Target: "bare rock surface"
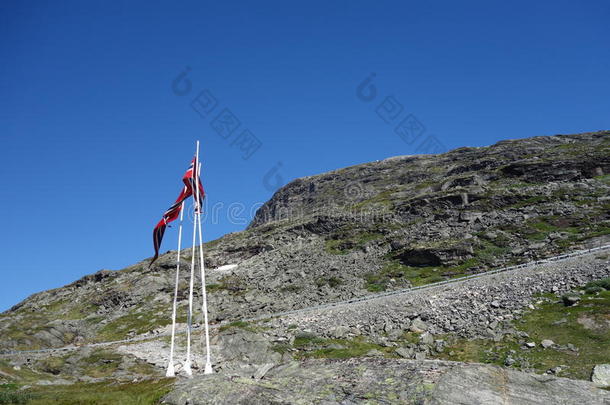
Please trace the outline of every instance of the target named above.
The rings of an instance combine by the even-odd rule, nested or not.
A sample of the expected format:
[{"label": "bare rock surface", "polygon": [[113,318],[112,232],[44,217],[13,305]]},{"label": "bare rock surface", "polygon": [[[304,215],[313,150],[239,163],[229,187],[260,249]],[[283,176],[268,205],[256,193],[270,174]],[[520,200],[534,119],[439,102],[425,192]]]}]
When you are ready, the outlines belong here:
[{"label": "bare rock surface", "polygon": [[379,359],[352,359],[348,360],[311,360],[301,364],[295,363],[282,364],[272,368],[260,379],[224,374],[197,377],[179,382],[175,390],[165,397],[161,403],[173,405],[230,404],[314,404],[341,405],[365,403],[376,404],[435,404],[439,405],[504,404],[536,405],[549,404],[602,404],[610,400],[610,392],[595,388],[592,383],[519,372],[481,364],[464,364],[451,362]]},{"label": "bare rock surface", "polygon": [[606,388],[610,387],[610,364],[599,364],[601,365],[596,365],[593,371],[592,377],[592,381],[595,385],[599,387]]},{"label": "bare rock surface", "polygon": [[499,404],[539,405],[562,404],[603,404],[610,403],[610,392],[597,389],[590,382],[525,373],[513,370],[496,367],[479,365],[463,365],[449,371],[441,377],[432,395],[431,404],[446,405]]}]

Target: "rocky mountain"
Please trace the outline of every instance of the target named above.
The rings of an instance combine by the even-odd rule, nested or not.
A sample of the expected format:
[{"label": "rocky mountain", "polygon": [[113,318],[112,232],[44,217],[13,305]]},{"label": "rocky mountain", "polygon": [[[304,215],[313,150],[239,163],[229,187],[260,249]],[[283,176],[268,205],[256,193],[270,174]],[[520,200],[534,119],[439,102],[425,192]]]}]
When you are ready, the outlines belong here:
[{"label": "rocky mountain", "polygon": [[[361,354],[377,349],[381,354],[418,359],[442,353],[452,338],[502,340],[504,335],[526,340],[513,323],[528,305],[536,305],[537,293],[563,293],[610,275],[607,258],[595,256],[554,268],[533,269],[526,285],[498,277],[496,285],[485,284],[462,293],[455,290],[441,302],[400,301],[394,309],[376,306],[373,316],[349,318],[344,311],[335,318],[279,320],[275,318],[256,325],[240,325],[239,320],[356,298],[485,272],[490,269],[544,258],[571,251],[610,243],[610,131],[540,137],[503,141],[489,147],[461,148],[439,155],[400,156],[297,179],[277,191],[259,210],[247,229],[204,244],[211,323],[222,326],[213,340],[219,350],[236,346],[257,347],[272,364],[285,362],[310,352],[293,344],[299,337],[328,345],[371,345]],[[166,331],[170,322],[176,253],[170,250],[149,268],[149,259],[119,271],[102,270],[61,288],[37,293],[0,315],[0,350],[18,350],[83,345],[146,335],[154,340],[143,346],[115,348],[113,352],[130,359],[128,370],[141,362],[158,365],[153,353],[161,353],[167,342],[154,338],[154,332]],[[182,254],[180,309],[185,314],[190,251]],[[224,370],[236,370],[246,354],[239,352],[224,359]],[[251,375],[256,375],[264,360],[244,362],[257,365]],[[404,347],[402,354],[396,355],[395,348]],[[236,264],[226,271],[220,266]],[[468,295],[477,290],[479,299]]]}]

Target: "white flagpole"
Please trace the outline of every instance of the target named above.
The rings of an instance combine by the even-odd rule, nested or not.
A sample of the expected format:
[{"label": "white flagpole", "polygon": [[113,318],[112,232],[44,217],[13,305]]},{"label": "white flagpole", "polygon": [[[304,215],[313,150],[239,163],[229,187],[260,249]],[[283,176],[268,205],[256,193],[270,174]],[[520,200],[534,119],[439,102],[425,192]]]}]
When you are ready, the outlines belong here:
[{"label": "white flagpole", "polygon": [[174,298],[173,302],[172,323],[172,329],[170,351],[170,357],[169,362],[166,373],[166,377],[175,377],[175,372],[173,358],[174,357],[176,317],[177,307],[177,299],[179,282],[180,262],[182,227],[183,223],[184,201],[181,205],[180,219],[178,240],[177,257],[177,263],[175,285]]},{"label": "white flagpole", "polygon": [[[199,243],[200,265],[201,274],[202,294],[203,299],[202,306],[202,310],[204,318],[205,332],[206,356],[206,360],[204,374],[212,374],[213,372],[211,361],[209,337],[207,302],[205,271],[203,254],[202,243],[201,214],[200,203],[198,202],[197,218],[199,235]],[[200,197],[199,190],[199,183],[201,168],[201,163],[199,163],[198,168],[196,185],[197,199]],[[199,148],[197,148],[198,152]],[[198,162],[198,155],[197,160]]]},{"label": "white flagpole", "polygon": [[[195,212],[195,217],[193,223],[193,236],[190,279],[189,294],[189,307],[187,319],[187,351],[186,360],[184,365],[184,369],[187,376],[192,376],[191,363],[191,339],[192,319],[194,278],[194,273],[196,250],[195,252],[197,226],[196,225],[196,210]],[[195,163],[193,166],[193,177],[195,176],[198,162],[198,157],[199,143],[197,140],[196,158]],[[196,207],[197,203],[194,197]]]}]

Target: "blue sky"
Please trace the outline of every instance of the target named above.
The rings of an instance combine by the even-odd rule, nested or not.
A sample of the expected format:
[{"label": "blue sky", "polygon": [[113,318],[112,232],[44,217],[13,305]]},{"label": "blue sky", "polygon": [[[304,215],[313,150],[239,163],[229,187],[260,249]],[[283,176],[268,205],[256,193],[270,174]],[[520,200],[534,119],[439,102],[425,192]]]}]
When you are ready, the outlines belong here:
[{"label": "blue sky", "polygon": [[[337,1],[279,2],[195,2],[7,1],[0,3],[0,181],[0,204],[2,209],[0,311],[37,291],[58,287],[99,269],[120,269],[152,255],[151,229],[180,191],[180,179],[192,156],[195,139],[202,140],[203,180],[210,206],[216,206],[216,218],[206,217],[203,239],[210,240],[245,227],[256,204],[266,201],[279,186],[295,178],[396,155],[432,152],[425,140],[436,140],[438,148],[487,145],[502,139],[610,129],[610,3],[605,1],[473,2]],[[407,117],[415,117],[420,129],[402,139],[394,130]],[[356,88],[373,73],[374,98],[368,102]],[[215,117],[228,112],[239,121],[239,127],[218,127]],[[162,250],[175,249],[176,229],[169,229]],[[187,69],[186,81],[173,81]],[[197,99],[201,115],[190,104]]]}]

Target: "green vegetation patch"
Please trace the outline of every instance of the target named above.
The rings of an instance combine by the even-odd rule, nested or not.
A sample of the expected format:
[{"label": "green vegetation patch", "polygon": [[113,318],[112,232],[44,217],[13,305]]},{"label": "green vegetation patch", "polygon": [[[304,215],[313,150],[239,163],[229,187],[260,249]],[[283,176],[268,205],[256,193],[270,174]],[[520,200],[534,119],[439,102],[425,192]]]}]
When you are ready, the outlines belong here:
[{"label": "green vegetation patch", "polygon": [[570,245],[579,239],[579,235],[585,231],[582,227],[576,226],[581,220],[574,218],[559,216],[548,216],[544,217],[538,217],[527,222],[522,230],[523,234],[527,239],[535,241],[544,240],[552,233],[560,232],[567,233],[567,238],[563,241],[569,241],[569,245]]},{"label": "green vegetation patch", "polygon": [[84,366],[84,373],[89,376],[98,378],[111,376],[119,367],[122,361],[122,357],[120,354],[106,350],[96,350],[90,355],[82,359],[81,362]]},{"label": "green vegetation patch", "polygon": [[215,283],[211,284],[207,284],[206,287],[206,292],[211,293],[213,293],[222,290],[226,288],[223,284],[218,284]]},{"label": "green vegetation patch", "polygon": [[594,177],[595,179],[604,183],[608,185],[610,185],[610,174],[605,174],[607,175],[603,175]]},{"label": "green vegetation patch", "polygon": [[493,241],[482,240],[479,247],[475,251],[475,255],[478,259],[478,261],[488,264],[493,264],[497,259],[502,257],[506,255],[509,251],[508,243],[506,237],[499,236]]},{"label": "green vegetation patch", "polygon": [[[558,366],[563,366],[559,376],[588,380],[595,364],[610,363],[610,351],[607,346],[610,341],[610,292],[604,288],[610,286],[610,278],[587,284],[585,288],[586,293],[580,296],[581,300],[575,305],[567,307],[557,295],[550,295],[535,309],[525,314],[516,324],[517,329],[528,333],[527,343],[531,341],[538,344],[533,348],[526,348],[513,337],[507,337],[498,343],[488,340],[458,340],[448,346],[439,357],[451,360],[473,362],[491,363],[505,366],[508,356],[515,360],[513,367],[519,368],[532,369],[538,372],[544,372]],[[539,345],[543,339],[551,340],[557,345],[545,349]],[[577,350],[568,349],[568,344],[573,345]]]},{"label": "green vegetation patch", "polygon": [[56,375],[60,374],[66,362],[66,358],[69,356],[51,356],[53,357],[48,357],[39,361],[37,366],[44,372]]},{"label": "green vegetation patch", "polygon": [[[397,357],[394,353],[395,348],[382,346],[368,341],[363,337],[356,337],[352,339],[327,339],[307,334],[299,335],[295,338],[292,348],[296,359],[315,358],[325,358],[340,359],[367,356],[370,351],[375,350],[381,353],[385,357]],[[280,348],[273,348],[280,353],[280,349],[284,352],[291,348],[285,344]]]},{"label": "green vegetation patch", "polygon": [[318,278],[316,281],[316,285],[319,287],[323,287],[321,286],[327,285],[332,288],[334,288],[342,284],[343,282],[340,278],[332,276],[330,277],[324,277]]},{"label": "green vegetation patch", "polygon": [[136,311],[115,319],[104,325],[97,334],[95,341],[112,341],[127,338],[130,332],[133,331],[137,334],[142,334],[150,331],[153,329],[167,325],[171,322],[170,316],[165,316],[157,319],[155,315],[158,311],[153,309],[148,311]]},{"label": "green vegetation patch", "polygon": [[455,266],[408,266],[403,264],[397,259],[389,259],[380,271],[364,275],[365,283],[365,287],[368,291],[375,292],[379,292],[387,290],[390,286],[398,288],[424,285],[462,276],[468,273],[469,270],[480,265],[480,261],[476,258],[470,258]]},{"label": "green vegetation patch", "polygon": [[329,253],[339,255],[347,254],[352,250],[361,248],[370,241],[382,238],[382,234],[374,232],[359,232],[352,234],[350,229],[347,227],[332,235],[330,239],[326,240],[325,245],[325,250]]},{"label": "green vegetation patch", "polygon": [[157,404],[163,396],[171,391],[174,379],[160,379],[129,383],[106,382],[90,384],[80,383],[71,385],[39,386],[27,389],[21,395],[27,395],[28,402],[22,402],[30,405],[77,405],[84,404],[107,405],[148,405]]},{"label": "green vegetation patch", "polygon": [[394,190],[387,190],[380,193],[371,198],[362,201],[351,206],[349,210],[356,211],[360,211],[366,209],[375,208],[379,208],[387,210],[392,209],[393,203],[392,194],[401,190],[396,189]]},{"label": "green vegetation patch", "polygon": [[17,382],[25,384],[34,383],[42,378],[47,378],[48,375],[33,371],[33,370],[27,367],[22,367],[18,370],[15,370],[8,362],[4,360],[0,360],[0,369],[2,377],[10,382]]},{"label": "green vegetation patch", "polygon": [[545,196],[531,196],[517,202],[509,206],[511,208],[520,208],[528,206],[533,205],[544,203],[549,201],[549,198]]},{"label": "green vegetation patch", "polygon": [[27,404],[33,398],[32,394],[25,392],[19,390],[19,385],[12,383],[7,384],[0,384],[0,404]]}]

